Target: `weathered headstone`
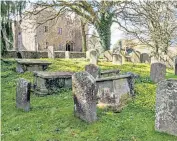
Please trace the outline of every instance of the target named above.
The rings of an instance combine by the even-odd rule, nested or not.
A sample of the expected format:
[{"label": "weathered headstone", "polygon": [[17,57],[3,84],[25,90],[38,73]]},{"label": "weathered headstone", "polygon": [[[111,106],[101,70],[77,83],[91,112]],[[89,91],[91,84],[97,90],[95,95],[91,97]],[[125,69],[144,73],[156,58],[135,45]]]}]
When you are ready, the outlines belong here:
[{"label": "weathered headstone", "polygon": [[156,95],[156,111],[155,128],[156,130],[161,132],[165,132],[169,134],[171,134],[177,136],[177,80],[173,79],[169,79],[159,82],[158,85]]},{"label": "weathered headstone", "polygon": [[97,65],[98,60],[97,51],[95,50],[91,50],[90,53],[90,64],[94,64]]},{"label": "weathered headstone", "polygon": [[86,71],[90,74],[95,78],[98,78],[99,76],[100,71],[99,67],[93,64],[90,64],[85,66],[85,71]]},{"label": "weathered headstone", "polygon": [[87,122],[92,122],[96,120],[97,120],[96,106],[97,98],[97,89],[95,80],[92,75],[91,75],[87,72],[77,72],[79,73],[75,73],[72,77],[72,86],[74,101],[74,112],[75,116],[76,116],[83,120]]},{"label": "weathered headstone", "polygon": [[113,54],[113,64],[118,65],[122,65],[122,56],[119,54]]},{"label": "weathered headstone", "polygon": [[54,47],[52,46],[48,46],[48,58],[50,58],[54,59]]},{"label": "weathered headstone", "polygon": [[151,63],[150,77],[152,81],[157,83],[158,82],[164,79],[165,79],[166,71],[166,65],[165,65],[161,63],[153,63],[152,65]]},{"label": "weathered headstone", "polygon": [[177,75],[177,57],[176,57],[174,63],[175,61],[174,69],[175,67],[175,75]]},{"label": "weathered headstone", "polygon": [[70,58],[70,52],[69,51],[65,51],[65,58],[68,59]]},{"label": "weathered headstone", "polygon": [[108,50],[104,52],[104,57],[107,61],[112,62],[112,58],[113,60],[112,56],[112,52],[109,50]]},{"label": "weathered headstone", "polygon": [[30,93],[31,83],[26,80],[22,78],[20,78],[20,80],[19,78],[17,82],[16,93],[16,107],[19,109],[23,109],[25,111],[29,111],[30,109]]},{"label": "weathered headstone", "polygon": [[140,62],[143,63],[150,63],[150,58],[148,54],[147,53],[144,53],[140,54]]}]

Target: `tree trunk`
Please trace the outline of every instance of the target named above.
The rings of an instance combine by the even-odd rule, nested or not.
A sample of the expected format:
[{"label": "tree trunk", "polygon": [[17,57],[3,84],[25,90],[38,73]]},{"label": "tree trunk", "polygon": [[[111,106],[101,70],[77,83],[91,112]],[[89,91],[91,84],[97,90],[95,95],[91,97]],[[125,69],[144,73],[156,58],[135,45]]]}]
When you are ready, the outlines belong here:
[{"label": "tree trunk", "polygon": [[81,19],[81,23],[82,37],[82,52],[86,52],[87,51],[86,38],[86,34],[85,27],[86,23]]},{"label": "tree trunk", "polygon": [[102,23],[95,26],[100,38],[100,42],[102,46],[104,51],[109,50],[110,50],[111,40],[111,27],[112,23],[110,21],[108,22],[100,22]]}]

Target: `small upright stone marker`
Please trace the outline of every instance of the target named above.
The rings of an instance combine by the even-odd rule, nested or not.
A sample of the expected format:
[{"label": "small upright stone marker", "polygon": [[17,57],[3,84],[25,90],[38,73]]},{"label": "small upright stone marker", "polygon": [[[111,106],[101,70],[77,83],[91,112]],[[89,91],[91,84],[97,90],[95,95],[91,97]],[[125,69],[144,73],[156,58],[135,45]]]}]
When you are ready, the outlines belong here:
[{"label": "small upright stone marker", "polygon": [[86,59],[90,59],[90,50],[89,50],[87,51],[86,52]]},{"label": "small upright stone marker", "polygon": [[100,71],[99,67],[93,64],[90,64],[85,66],[85,71],[86,71],[90,74],[95,78],[98,78],[99,77],[99,73]]},{"label": "small upright stone marker", "polygon": [[74,101],[74,112],[75,116],[76,116],[85,121],[90,123],[96,121],[97,119],[96,107],[97,97],[97,93],[96,82],[92,75],[91,75],[87,72],[77,72],[79,73],[75,73],[72,77],[72,86]]},{"label": "small upright stone marker", "polygon": [[98,65],[97,64],[98,59],[97,55],[97,51],[93,49],[93,50],[90,51],[90,64]]},{"label": "small upright stone marker", "polygon": [[122,65],[122,56],[119,54],[113,54],[113,64],[118,65]]},{"label": "small upright stone marker", "polygon": [[176,56],[174,63],[175,61],[175,66],[174,67],[175,71],[175,75],[177,75],[177,58]]},{"label": "small upright stone marker", "polygon": [[70,58],[70,52],[69,51],[65,51],[65,58],[68,59]]},{"label": "small upright stone marker", "polygon": [[150,76],[151,80],[157,83],[158,82],[164,79],[165,79],[166,71],[166,65],[165,65],[161,63],[155,63],[151,64]]},{"label": "small upright stone marker", "polygon": [[48,58],[50,58],[54,59],[54,47],[52,46],[48,46]]},{"label": "small upright stone marker", "polygon": [[156,130],[161,132],[165,132],[169,134],[177,136],[177,80],[173,79],[167,79],[169,80],[165,80],[158,83],[158,85],[156,93],[156,109],[155,128]]},{"label": "small upright stone marker", "polygon": [[20,80],[19,78],[17,82],[16,93],[16,107],[19,109],[23,109],[25,111],[29,111],[30,109],[30,93],[31,83],[26,80],[22,78],[20,78]]}]

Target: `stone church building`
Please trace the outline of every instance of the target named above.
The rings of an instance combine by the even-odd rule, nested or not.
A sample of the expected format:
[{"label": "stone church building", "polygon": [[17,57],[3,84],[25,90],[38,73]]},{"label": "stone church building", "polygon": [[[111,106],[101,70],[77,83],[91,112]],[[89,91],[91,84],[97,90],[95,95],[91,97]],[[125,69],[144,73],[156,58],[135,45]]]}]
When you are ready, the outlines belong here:
[{"label": "stone church building", "polygon": [[13,27],[14,45],[14,49],[18,51],[22,50],[33,51],[46,51],[48,46],[54,46],[54,50],[57,51],[72,51],[81,52],[82,50],[82,35],[80,18],[74,14],[70,13],[61,14],[56,16],[57,12],[53,9],[46,9],[39,12],[41,10],[39,9],[33,12],[37,14],[32,14],[28,12],[26,12],[23,16],[22,20],[19,22],[14,22]]}]

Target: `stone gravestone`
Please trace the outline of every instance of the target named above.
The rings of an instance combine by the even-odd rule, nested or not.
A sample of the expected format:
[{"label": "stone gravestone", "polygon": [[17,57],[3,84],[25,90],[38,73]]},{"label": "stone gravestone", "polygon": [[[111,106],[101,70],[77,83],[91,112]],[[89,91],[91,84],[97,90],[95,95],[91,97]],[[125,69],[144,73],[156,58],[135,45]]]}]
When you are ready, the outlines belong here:
[{"label": "stone gravestone", "polygon": [[17,82],[16,93],[16,107],[19,109],[23,109],[25,111],[29,111],[30,109],[30,93],[31,83],[26,80],[22,78],[20,78],[20,80],[19,78]]},{"label": "stone gravestone", "polygon": [[48,58],[50,58],[54,59],[54,47],[52,46],[48,46]]},{"label": "stone gravestone", "polygon": [[93,50],[90,51],[90,64],[94,64],[97,65],[98,59],[97,55],[97,51],[93,49]]},{"label": "stone gravestone", "polygon": [[131,62],[136,63],[140,63],[140,54],[142,54],[138,51],[133,50],[133,51],[134,52],[130,53],[131,59],[130,58]]},{"label": "stone gravestone", "polygon": [[85,66],[85,71],[86,71],[90,74],[95,78],[98,78],[99,76],[100,71],[99,67],[93,64],[90,64]]},{"label": "stone gravestone", "polygon": [[143,63],[150,63],[150,58],[148,54],[147,53],[144,53],[140,54],[140,62]]},{"label": "stone gravestone", "polygon": [[65,51],[65,58],[68,59],[70,58],[70,52],[69,51]]},{"label": "stone gravestone", "polygon": [[158,85],[156,95],[156,113],[155,124],[155,128],[157,131],[164,132],[177,136],[177,80],[173,79],[169,79],[159,82]]},{"label": "stone gravestone", "polygon": [[152,81],[157,83],[158,82],[164,79],[165,79],[166,71],[166,65],[165,65],[161,63],[153,63],[152,65],[151,63],[150,77]]},{"label": "stone gravestone", "polygon": [[113,54],[113,64],[118,65],[122,65],[122,56],[119,54]]},{"label": "stone gravestone", "polygon": [[177,56],[175,59],[175,67],[174,65],[175,71],[175,75],[177,75]]},{"label": "stone gravestone", "polygon": [[75,73],[72,77],[72,86],[74,101],[74,112],[75,116],[76,116],[85,121],[90,123],[96,120],[97,120],[96,106],[97,98],[97,93],[96,82],[92,75],[91,75],[87,72],[77,72],[79,73]]},{"label": "stone gravestone", "polygon": [[107,61],[112,62],[113,58],[112,57],[112,52],[109,50],[108,50],[104,52],[104,57]]}]

